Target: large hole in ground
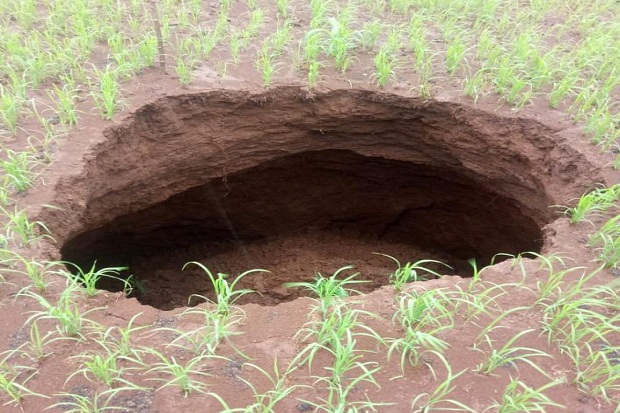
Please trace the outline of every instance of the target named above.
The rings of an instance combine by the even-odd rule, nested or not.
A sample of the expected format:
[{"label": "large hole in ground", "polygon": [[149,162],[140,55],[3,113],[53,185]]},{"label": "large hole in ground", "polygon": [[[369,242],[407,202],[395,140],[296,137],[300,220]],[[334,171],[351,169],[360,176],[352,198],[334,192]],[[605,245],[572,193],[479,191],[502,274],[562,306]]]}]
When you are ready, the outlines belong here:
[{"label": "large hole in ground", "polygon": [[[107,130],[107,141],[98,147],[82,175],[63,182],[78,201],[66,208],[80,216],[79,225],[57,227],[67,233],[61,248],[62,259],[89,268],[96,259],[99,266],[128,266],[138,283],[137,296],[140,302],[164,309],[187,305],[190,295],[213,297],[209,280],[196,266],[180,271],[185,262],[198,261],[214,271],[233,275],[259,267],[271,272],[247,275],[236,287],[253,289],[261,293],[244,296],[244,301],[270,305],[295,298],[300,292],[282,287],[285,282],[311,279],[317,271],[327,275],[346,265],[353,265],[367,283],[356,286],[365,292],[386,284],[395,263],[373,252],[391,255],[403,263],[424,259],[437,259],[454,267],[447,273],[469,275],[468,259],[475,258],[480,265],[488,264],[497,253],[515,254],[542,249],[541,227],[552,219],[550,188],[564,188],[581,167],[572,159],[565,165],[557,160],[568,151],[554,144],[551,131],[531,121],[501,122],[498,116],[451,104],[430,103],[395,96],[387,97],[361,91],[337,91],[318,96],[312,101],[300,101],[298,91],[283,89],[276,99],[221,92],[167,98],[144,107],[125,125]],[[98,287],[118,291],[120,284],[104,279]],[[558,164],[537,167],[536,161]]]}]

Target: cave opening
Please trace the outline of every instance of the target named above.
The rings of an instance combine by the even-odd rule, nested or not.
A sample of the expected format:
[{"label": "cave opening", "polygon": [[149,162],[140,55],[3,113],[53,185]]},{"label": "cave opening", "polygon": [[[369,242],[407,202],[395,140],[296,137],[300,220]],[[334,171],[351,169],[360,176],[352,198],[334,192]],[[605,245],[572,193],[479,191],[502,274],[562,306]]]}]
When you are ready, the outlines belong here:
[{"label": "cave opening", "polygon": [[[220,272],[234,276],[249,269],[263,269],[271,271],[251,273],[239,282],[237,288],[250,288],[261,294],[246,295],[243,301],[271,305],[296,298],[300,292],[284,286],[285,282],[309,280],[318,272],[327,275],[346,265],[352,265],[368,283],[356,285],[361,291],[370,291],[386,284],[396,264],[378,253],[392,256],[403,263],[426,259],[439,260],[451,266],[453,270],[441,269],[446,274],[470,275],[469,259],[476,259],[477,265],[488,265],[497,253],[516,254],[527,251],[540,251],[542,244],[540,223],[528,214],[528,206],[456,167],[424,164],[361,154],[351,150],[330,149],[284,154],[246,169],[211,179],[138,211],[116,217],[106,224],[79,234],[65,242],[61,250],[63,259],[84,267],[97,260],[98,266],[127,266],[136,288],[134,293],[142,303],[165,309],[197,304],[201,300],[189,298],[200,296],[214,298],[209,278],[196,266],[180,271],[185,263],[198,260],[215,273]],[[121,282],[103,278],[98,288],[114,291],[121,289]]]},{"label": "cave opening", "polygon": [[[215,273],[235,275],[255,268],[271,271],[249,273],[236,286],[255,290],[237,303],[272,305],[298,297],[302,292],[286,287],[284,283],[311,280],[318,271],[325,277],[350,264],[367,283],[354,286],[365,293],[386,284],[397,263],[380,254],[392,256],[403,264],[424,259],[443,261],[453,269],[437,268],[442,274],[468,276],[472,272],[468,260],[475,259],[479,268],[492,262],[496,254],[544,253],[551,235],[542,229],[558,217],[551,205],[564,205],[601,180],[600,169],[570,138],[571,128],[507,110],[487,109],[449,100],[442,101],[359,89],[341,89],[308,92],[294,86],[283,86],[264,91],[222,89],[164,96],[142,106],[120,122],[105,129],[81,160],[75,173],[64,175],[54,189],[53,209],[44,209],[37,219],[45,222],[59,244],[56,257],[89,269],[96,260],[98,268],[128,266],[121,276],[134,281],[134,294],[141,303],[166,310],[200,303],[199,296],[215,299],[208,277],[196,266],[181,267],[196,260]],[[113,291],[121,290],[123,283],[104,278],[97,287]]]}]

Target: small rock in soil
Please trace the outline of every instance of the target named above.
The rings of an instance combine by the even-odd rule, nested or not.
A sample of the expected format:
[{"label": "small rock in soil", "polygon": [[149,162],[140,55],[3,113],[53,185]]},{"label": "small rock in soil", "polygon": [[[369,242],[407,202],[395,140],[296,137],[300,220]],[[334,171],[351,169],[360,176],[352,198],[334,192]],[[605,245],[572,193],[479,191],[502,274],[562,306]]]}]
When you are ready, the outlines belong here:
[{"label": "small rock in soil", "polygon": [[306,403],[301,403],[296,406],[297,411],[302,412],[306,412],[313,411],[314,409],[312,406]]}]

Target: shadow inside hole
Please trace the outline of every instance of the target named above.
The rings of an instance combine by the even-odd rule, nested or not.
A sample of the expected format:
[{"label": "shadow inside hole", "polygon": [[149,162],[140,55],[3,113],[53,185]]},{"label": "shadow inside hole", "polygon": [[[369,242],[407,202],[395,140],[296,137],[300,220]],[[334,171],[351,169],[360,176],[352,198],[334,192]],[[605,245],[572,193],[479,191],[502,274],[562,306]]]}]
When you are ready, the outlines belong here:
[{"label": "shadow inside hole", "polygon": [[[326,150],[300,153],[279,158],[184,191],[146,209],[115,219],[105,226],[79,234],[64,244],[61,250],[64,260],[87,266],[96,258],[100,265],[129,266],[135,283],[135,295],[143,303],[164,309],[188,305],[188,298],[193,294],[212,296],[210,283],[204,273],[195,269],[179,271],[189,261],[200,261],[213,271],[235,275],[252,268],[267,268],[271,273],[258,273],[246,277],[238,284],[238,288],[251,288],[261,293],[245,296],[243,301],[271,305],[296,298],[299,293],[281,286],[285,282],[311,279],[317,270],[327,276],[343,266],[353,265],[369,283],[358,286],[365,293],[388,283],[388,275],[397,267],[389,259],[371,253],[377,252],[393,256],[403,263],[426,259],[435,259],[449,264],[455,270],[443,272],[464,275],[472,274],[467,259],[475,258],[479,267],[489,264],[497,253],[517,254],[526,251],[539,251],[542,244],[539,225],[522,211],[528,210],[515,200],[501,195],[462,171],[376,157],[369,157],[345,150]],[[113,280],[103,280],[98,287],[110,290],[120,289]]]}]

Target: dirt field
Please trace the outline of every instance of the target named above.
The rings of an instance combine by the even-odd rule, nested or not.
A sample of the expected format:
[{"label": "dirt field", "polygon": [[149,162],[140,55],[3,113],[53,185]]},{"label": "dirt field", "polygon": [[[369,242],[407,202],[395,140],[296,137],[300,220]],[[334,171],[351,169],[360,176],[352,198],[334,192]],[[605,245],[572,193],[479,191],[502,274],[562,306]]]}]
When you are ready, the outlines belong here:
[{"label": "dirt field", "polygon": [[[89,15],[94,45],[77,67],[63,67],[34,84],[32,62],[22,68],[8,37],[0,45],[5,55],[0,80],[3,96],[18,96],[11,72],[28,79],[16,128],[12,129],[7,104],[3,108],[3,224],[0,283],[0,411],[129,412],[543,412],[620,413],[620,227],[616,224],[620,193],[617,150],[619,77],[611,67],[620,52],[602,45],[620,41],[620,26],[611,3],[592,2],[593,12],[561,4],[486,7],[492,2],[309,2],[134,2],[78,1],[71,12],[63,0],[46,3],[3,2],[2,27],[12,34],[41,33],[63,15],[76,32],[81,17]],[[103,71],[113,71],[120,93],[106,113]],[[68,89],[77,120],[73,123],[58,91]],[[556,102],[562,82],[576,74],[575,85]],[[538,63],[550,69],[543,81],[533,75]],[[485,34],[492,33],[497,48],[483,49]],[[157,36],[164,36],[165,68],[157,47]],[[258,11],[266,16],[254,33],[250,29]],[[16,171],[13,160],[23,155],[25,169]],[[502,84],[503,70],[511,69],[509,84]],[[603,131],[596,129],[608,116],[612,123]],[[391,64],[383,83],[382,63]],[[594,43],[599,28],[608,36]],[[147,60],[146,46],[158,52]],[[320,42],[313,59],[312,41]],[[217,43],[205,53],[209,38]],[[593,92],[610,89],[604,98]]]}]

